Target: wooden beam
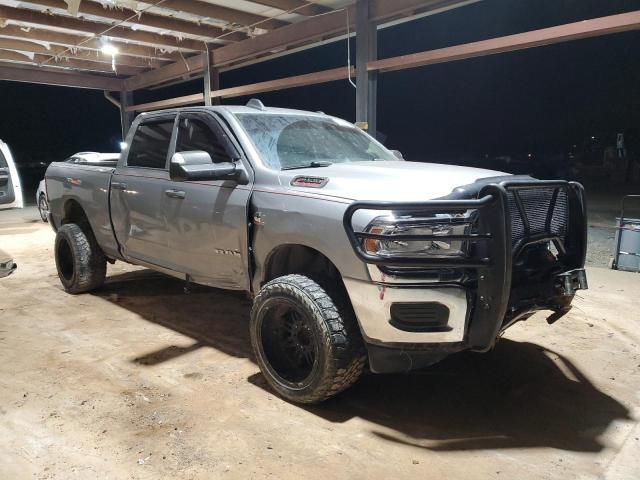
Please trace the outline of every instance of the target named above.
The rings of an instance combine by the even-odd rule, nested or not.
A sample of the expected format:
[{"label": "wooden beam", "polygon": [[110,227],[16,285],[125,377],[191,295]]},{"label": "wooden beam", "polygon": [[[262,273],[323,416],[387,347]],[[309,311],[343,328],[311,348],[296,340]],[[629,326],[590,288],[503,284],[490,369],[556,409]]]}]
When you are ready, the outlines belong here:
[{"label": "wooden beam", "polygon": [[121,89],[123,82],[119,79],[105,76],[84,74],[80,73],[61,70],[57,71],[48,70],[40,68],[16,66],[0,65],[0,80],[13,81],[40,84],[54,85],[81,88],[116,91]]},{"label": "wooden beam", "polygon": [[253,3],[256,3],[285,11],[295,10],[295,14],[307,16],[312,16],[328,12],[332,10],[331,8],[325,6],[302,0],[252,0]]},{"label": "wooden beam", "polygon": [[577,22],[543,29],[450,47],[369,62],[367,67],[369,71],[387,72],[490,55],[520,50],[547,45],[640,29],[640,11],[626,13]]},{"label": "wooden beam", "polygon": [[[7,25],[0,28],[0,38],[9,38],[43,42],[68,47],[73,47],[84,41],[83,45],[77,48],[100,51],[101,47],[99,41],[88,36],[63,33],[49,30],[33,28],[34,27],[24,29],[16,25]],[[173,60],[177,60],[180,58],[177,52],[172,53],[160,51],[158,47],[151,47],[130,43],[111,41],[119,50],[119,55]]]},{"label": "wooden beam", "polygon": [[[106,30],[111,27],[107,24],[67,17],[47,14],[29,10],[0,6],[0,18],[7,20],[46,28],[50,27],[63,28],[69,30],[97,35],[101,35]],[[188,39],[178,40],[175,36],[158,34],[139,30],[133,30],[127,27],[113,27],[104,35],[110,38],[143,43],[151,45],[186,49],[200,52],[203,48],[202,42]]]},{"label": "wooden beam", "polygon": [[259,23],[259,27],[264,29],[271,30],[288,24],[288,22],[275,19],[269,19],[268,17],[238,10],[197,0],[166,0],[162,3],[161,7],[179,12],[183,12],[207,18],[222,20],[237,25],[247,26]]},{"label": "wooden beam", "polygon": [[[174,32],[212,38],[227,32],[222,29],[214,26],[181,20],[177,18],[144,12],[128,22]],[[118,8],[104,8],[98,3],[88,1],[84,1],[79,4],[79,13],[102,18],[107,22],[116,21],[120,22],[125,21],[131,17],[136,15],[136,12],[123,6]],[[61,11],[66,13],[68,6],[64,0],[23,0],[23,3],[27,3]],[[238,33],[225,36],[225,39],[232,40],[241,40],[247,38],[245,34]]]},{"label": "wooden beam", "polygon": [[371,21],[380,23],[401,16],[409,16],[419,12],[431,10],[436,10],[457,4],[466,3],[462,0],[393,0],[392,2],[381,0],[371,2],[371,10],[370,17]]},{"label": "wooden beam", "polygon": [[[50,46],[49,48],[39,43],[31,42],[23,40],[0,38],[0,49],[35,53],[63,59],[76,59],[86,61],[111,64],[112,60],[110,56],[106,55],[99,51],[85,50],[69,51],[67,48],[59,46]],[[155,59],[148,59],[118,55],[116,58],[116,64],[121,66],[136,67],[144,69],[156,68],[166,64],[168,62]]]},{"label": "wooden beam", "polygon": [[[43,64],[50,67],[64,67],[87,71],[99,72],[116,75],[110,64],[96,62],[72,58],[65,58],[53,59],[50,55],[34,54],[33,58],[21,53],[9,50],[4,50],[0,49],[0,61],[10,61],[27,63],[36,66],[42,66]],[[137,67],[123,66],[119,66],[117,69],[117,75],[134,75],[141,72],[141,68]]]},{"label": "wooden beam", "polygon": [[[252,95],[262,93],[342,80],[348,77],[348,71],[347,67],[328,70],[263,82],[211,91],[211,98],[229,98]],[[201,93],[137,105],[128,107],[128,111],[145,111],[169,108],[204,102],[204,95]],[[356,70],[352,68],[352,76]]]}]

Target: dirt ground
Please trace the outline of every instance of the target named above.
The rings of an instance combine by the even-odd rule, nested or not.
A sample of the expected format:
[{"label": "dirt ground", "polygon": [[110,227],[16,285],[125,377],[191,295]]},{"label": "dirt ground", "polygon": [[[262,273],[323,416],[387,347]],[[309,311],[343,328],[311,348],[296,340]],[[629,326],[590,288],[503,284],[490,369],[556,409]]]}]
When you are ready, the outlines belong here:
[{"label": "dirt ground", "polygon": [[459,354],[431,368],[405,375],[365,375],[355,387],[324,405],[306,408],[287,403],[270,392],[251,357],[247,331],[249,303],[243,296],[198,286],[185,296],[182,282],[120,263],[109,267],[107,285],[94,294],[71,296],[61,291],[52,257],[53,234],[47,225],[38,222],[33,208],[17,212],[0,212],[0,247],[12,253],[20,267],[13,276],[0,280],[0,479],[46,478],[287,478],[582,479],[640,479],[640,275],[590,267],[590,290],[581,293],[571,314],[550,327],[541,313],[509,330],[491,354]]}]

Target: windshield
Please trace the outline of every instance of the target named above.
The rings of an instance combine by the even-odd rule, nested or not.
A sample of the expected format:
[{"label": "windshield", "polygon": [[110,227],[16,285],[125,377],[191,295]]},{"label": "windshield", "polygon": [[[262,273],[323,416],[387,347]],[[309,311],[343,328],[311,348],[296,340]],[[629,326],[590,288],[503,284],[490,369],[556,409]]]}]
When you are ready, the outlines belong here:
[{"label": "windshield", "polygon": [[325,166],[332,163],[379,160],[398,160],[393,154],[376,141],[348,122],[330,117],[290,114],[253,113],[249,114],[235,114],[267,165],[275,169],[289,169],[310,166]]}]

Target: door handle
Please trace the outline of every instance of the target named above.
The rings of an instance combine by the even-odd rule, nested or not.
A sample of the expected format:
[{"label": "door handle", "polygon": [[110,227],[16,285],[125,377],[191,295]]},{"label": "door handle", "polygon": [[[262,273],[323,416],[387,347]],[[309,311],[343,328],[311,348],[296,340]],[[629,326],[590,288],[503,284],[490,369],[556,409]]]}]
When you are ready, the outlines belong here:
[{"label": "door handle", "polygon": [[111,184],[111,188],[117,190],[126,190],[127,188],[127,184],[119,182],[112,182]]},{"label": "door handle", "polygon": [[175,190],[173,189],[168,189],[170,190],[165,190],[165,193],[169,198],[184,199],[186,195],[187,194],[183,191]]}]

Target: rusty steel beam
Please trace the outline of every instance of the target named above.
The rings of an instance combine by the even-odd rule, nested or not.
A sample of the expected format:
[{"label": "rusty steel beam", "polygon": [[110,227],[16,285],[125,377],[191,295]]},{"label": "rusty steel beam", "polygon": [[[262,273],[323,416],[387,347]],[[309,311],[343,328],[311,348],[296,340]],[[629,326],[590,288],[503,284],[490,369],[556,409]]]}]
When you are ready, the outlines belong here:
[{"label": "rusty steel beam", "polygon": [[10,64],[0,65],[0,80],[23,82],[38,84],[42,84],[92,89],[119,91],[122,87],[122,80],[116,78],[97,75],[93,75],[80,73],[58,69],[46,69],[28,66],[21,66]]},{"label": "rusty steel beam", "polygon": [[[212,99],[219,98],[230,98],[268,92],[336,81],[346,79],[349,74],[347,67],[343,67],[301,75],[289,77],[246,85],[211,91],[210,95]],[[169,108],[204,102],[204,95],[201,93],[164,100],[136,105],[128,107],[128,111],[145,111]],[[352,75],[354,75],[355,69],[351,68]]]},{"label": "rusty steel beam", "polygon": [[[346,29],[346,18],[344,12],[336,12],[283,27],[264,35],[233,44],[218,48],[212,52],[213,65],[217,67],[233,61],[240,60],[249,56],[267,52],[276,49],[281,49],[293,43],[298,43],[304,39],[315,38],[334,33],[340,33]],[[156,70],[145,73],[128,80],[127,85],[129,89],[134,90],[158,84],[175,79],[187,74],[198,73],[202,72],[203,68],[201,60],[193,58],[183,62],[178,62]]]},{"label": "rusty steel beam", "polygon": [[[263,35],[238,42],[218,48],[213,51],[213,65],[218,67],[235,63],[262,55],[266,55],[274,52],[339,35],[345,34],[347,25],[347,14],[345,10],[340,10],[329,13],[280,28]],[[183,76],[202,72],[202,62],[194,61],[180,62],[150,72],[146,72],[133,79],[128,79],[128,86],[132,89],[139,89],[177,79]],[[388,18],[393,18],[399,14],[405,12],[409,5],[416,9],[442,8],[445,4],[451,6],[463,0],[401,0],[398,4],[387,0],[371,0],[371,7],[375,14],[375,21],[379,23]],[[348,8],[351,28],[355,26],[355,10],[353,6]]]},{"label": "rusty steel beam", "polygon": [[467,59],[521,50],[565,42],[640,29],[640,10],[632,12],[597,18],[548,28],[455,46],[368,62],[367,69],[371,71],[387,72]]},{"label": "rusty steel beam", "polygon": [[[498,38],[419,53],[368,62],[367,69],[371,71],[385,72],[490,55],[587,38],[636,30],[640,29],[640,10],[627,13],[567,24]],[[327,82],[344,79],[348,76],[346,67],[337,69],[219,90],[211,93],[212,97],[222,97],[227,98]],[[149,110],[202,102],[205,97],[201,94],[194,95],[134,106],[132,110]]]}]

